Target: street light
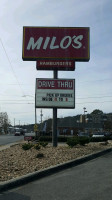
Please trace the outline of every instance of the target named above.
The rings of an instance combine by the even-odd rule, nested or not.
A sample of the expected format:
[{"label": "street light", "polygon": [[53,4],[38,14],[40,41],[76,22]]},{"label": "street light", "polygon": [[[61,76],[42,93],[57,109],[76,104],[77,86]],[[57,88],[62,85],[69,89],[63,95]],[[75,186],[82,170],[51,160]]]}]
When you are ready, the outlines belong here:
[{"label": "street light", "polygon": [[84,116],[86,112],[87,112],[85,107],[83,108],[84,110]]},{"label": "street light", "polygon": [[87,111],[85,107],[83,108],[84,110],[84,133],[85,131],[85,114]]}]

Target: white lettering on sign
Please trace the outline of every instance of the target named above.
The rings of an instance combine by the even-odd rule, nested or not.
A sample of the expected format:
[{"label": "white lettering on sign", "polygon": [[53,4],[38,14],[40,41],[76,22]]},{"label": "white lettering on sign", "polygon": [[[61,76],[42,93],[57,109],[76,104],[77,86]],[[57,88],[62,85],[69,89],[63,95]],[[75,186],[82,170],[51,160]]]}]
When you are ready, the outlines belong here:
[{"label": "white lettering on sign", "polygon": [[[75,37],[77,36],[73,36],[72,40],[73,38],[74,40],[74,44],[72,44],[73,47],[77,49],[81,48],[82,44],[82,43],[77,40],[81,40],[80,41],[83,39],[83,35],[78,35],[80,36]],[[73,45],[76,44],[78,46]]]},{"label": "white lettering on sign", "polygon": [[41,66],[48,66],[46,65],[51,66],[61,66],[59,65],[64,66],[71,66],[72,64],[72,62],[70,61],[64,61],[66,62],[62,61],[64,62],[54,61],[56,62],[52,61],[53,62],[49,61],[51,62],[47,61],[40,61],[39,64]]},{"label": "white lettering on sign", "polygon": [[[56,40],[56,37],[53,37],[51,41],[50,48],[51,49],[55,49],[59,48],[59,45],[54,45]],[[47,48],[47,47],[46,46],[46,48]]]},{"label": "white lettering on sign", "polygon": [[[65,49],[69,47],[72,41],[72,38],[70,36],[66,36],[61,40],[60,45],[60,47],[63,49]],[[68,43],[64,46],[64,43],[67,39]]]},{"label": "white lettering on sign", "polygon": [[63,81],[58,81],[58,87],[61,88],[73,88],[73,82],[67,82],[69,81],[61,82]]},{"label": "white lettering on sign", "polygon": [[35,42],[37,43],[34,43],[34,39],[35,38],[31,37],[28,44],[27,49],[28,51],[31,47],[33,51],[36,47],[36,49],[40,49],[43,39],[43,37],[41,37]]},{"label": "white lettering on sign", "polygon": [[50,87],[48,88],[52,87],[51,88],[55,87],[55,85],[54,81],[38,81],[38,88],[45,87]]},{"label": "white lettering on sign", "polygon": [[[38,51],[41,47],[42,48],[45,50],[49,47],[49,48],[53,50],[53,49],[57,49],[61,48],[62,49],[67,49],[71,44],[72,46],[72,47],[76,49],[80,49],[82,47],[82,43],[81,42],[83,38],[83,35],[76,36],[74,35],[73,37],[69,36],[66,36],[62,38],[59,44],[57,44],[56,39],[56,37],[55,36],[51,37],[53,38],[47,37],[44,39],[43,37],[39,37],[35,43],[34,38],[35,37],[30,37],[27,47],[27,50],[33,49],[31,50],[37,49]],[[43,44],[43,48],[42,46]]]}]

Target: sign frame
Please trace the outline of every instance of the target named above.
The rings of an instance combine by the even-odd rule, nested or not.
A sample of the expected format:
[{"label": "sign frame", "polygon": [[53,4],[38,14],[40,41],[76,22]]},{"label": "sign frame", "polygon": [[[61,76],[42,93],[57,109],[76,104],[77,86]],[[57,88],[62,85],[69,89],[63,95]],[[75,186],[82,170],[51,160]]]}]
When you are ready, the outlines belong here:
[{"label": "sign frame", "polygon": [[[32,61],[44,59],[59,59],[57,60],[69,59],[77,61],[89,61],[90,57],[90,28],[88,27],[29,27],[25,26],[24,28],[23,26],[23,40],[22,57],[24,61]],[[77,46],[79,45],[83,45],[81,47]],[[82,38],[79,37],[82,36]]]},{"label": "sign frame", "polygon": [[[74,109],[75,107],[75,79],[60,79],[46,78],[36,78],[35,93],[35,108],[51,108],[66,109]],[[57,81],[73,81],[73,89],[70,90],[72,90],[71,94],[73,91],[73,105],[68,107],[69,106],[64,106],[60,105],[62,106],[58,105],[60,106],[54,105],[55,106],[50,105],[52,106],[47,105],[43,104],[45,105],[39,105],[41,106],[37,105],[37,95],[38,91],[37,86],[37,81],[39,80],[44,80],[48,81],[46,80]],[[51,89],[53,93],[54,93],[56,89]],[[62,90],[66,90],[64,89],[57,89],[60,90],[62,93]],[[47,88],[46,91],[49,92],[47,90],[50,90]],[[69,89],[65,89],[68,90],[69,92]],[[41,91],[43,90],[41,89],[40,89]],[[46,102],[45,100],[44,104]],[[66,92],[67,94],[67,91]]]}]

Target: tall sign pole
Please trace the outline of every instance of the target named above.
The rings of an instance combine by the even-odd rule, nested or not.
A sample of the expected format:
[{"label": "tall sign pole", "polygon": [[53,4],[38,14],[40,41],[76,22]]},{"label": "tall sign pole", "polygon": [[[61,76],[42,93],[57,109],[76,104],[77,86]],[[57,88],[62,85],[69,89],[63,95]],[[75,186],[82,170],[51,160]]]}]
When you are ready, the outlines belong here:
[{"label": "tall sign pole", "polygon": [[[52,135],[52,139],[53,147],[57,147],[57,109],[55,106],[53,109],[53,125],[52,123],[53,128]],[[58,79],[58,72],[59,71],[55,70],[52,72],[54,73],[54,77],[52,78],[57,79]]]},{"label": "tall sign pole", "polygon": [[37,120],[36,107],[36,91],[35,93],[35,125],[34,126],[35,136],[37,139]]}]

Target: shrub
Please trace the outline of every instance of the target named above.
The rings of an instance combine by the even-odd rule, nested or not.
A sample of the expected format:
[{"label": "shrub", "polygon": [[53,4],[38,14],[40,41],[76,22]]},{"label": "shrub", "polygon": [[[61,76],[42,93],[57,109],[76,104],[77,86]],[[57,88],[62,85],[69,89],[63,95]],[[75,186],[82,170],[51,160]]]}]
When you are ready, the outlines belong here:
[{"label": "shrub", "polygon": [[68,138],[67,141],[68,146],[73,147],[77,145],[79,143],[78,138],[79,137],[71,137],[73,138]]},{"label": "shrub", "polygon": [[78,141],[79,139],[79,144],[84,146],[86,144],[90,142],[90,141],[89,137],[84,137],[86,136],[82,137],[79,137]]},{"label": "shrub", "polygon": [[39,143],[38,143],[34,145],[34,147],[37,151],[38,150],[41,148]]},{"label": "shrub", "polygon": [[39,139],[40,143],[41,141],[52,142],[52,137],[48,136],[40,136]]},{"label": "shrub", "polygon": [[103,137],[91,137],[91,140],[89,141],[94,142],[101,142],[105,141],[105,138]]},{"label": "shrub", "polygon": [[43,142],[45,141],[39,143],[42,147],[46,147],[48,144],[48,142]]},{"label": "shrub", "polygon": [[67,142],[68,137],[64,136],[59,136],[58,138],[58,142]]},{"label": "shrub", "polygon": [[28,150],[32,148],[33,146],[33,144],[29,143],[25,144],[23,144],[22,147],[23,150]]}]

